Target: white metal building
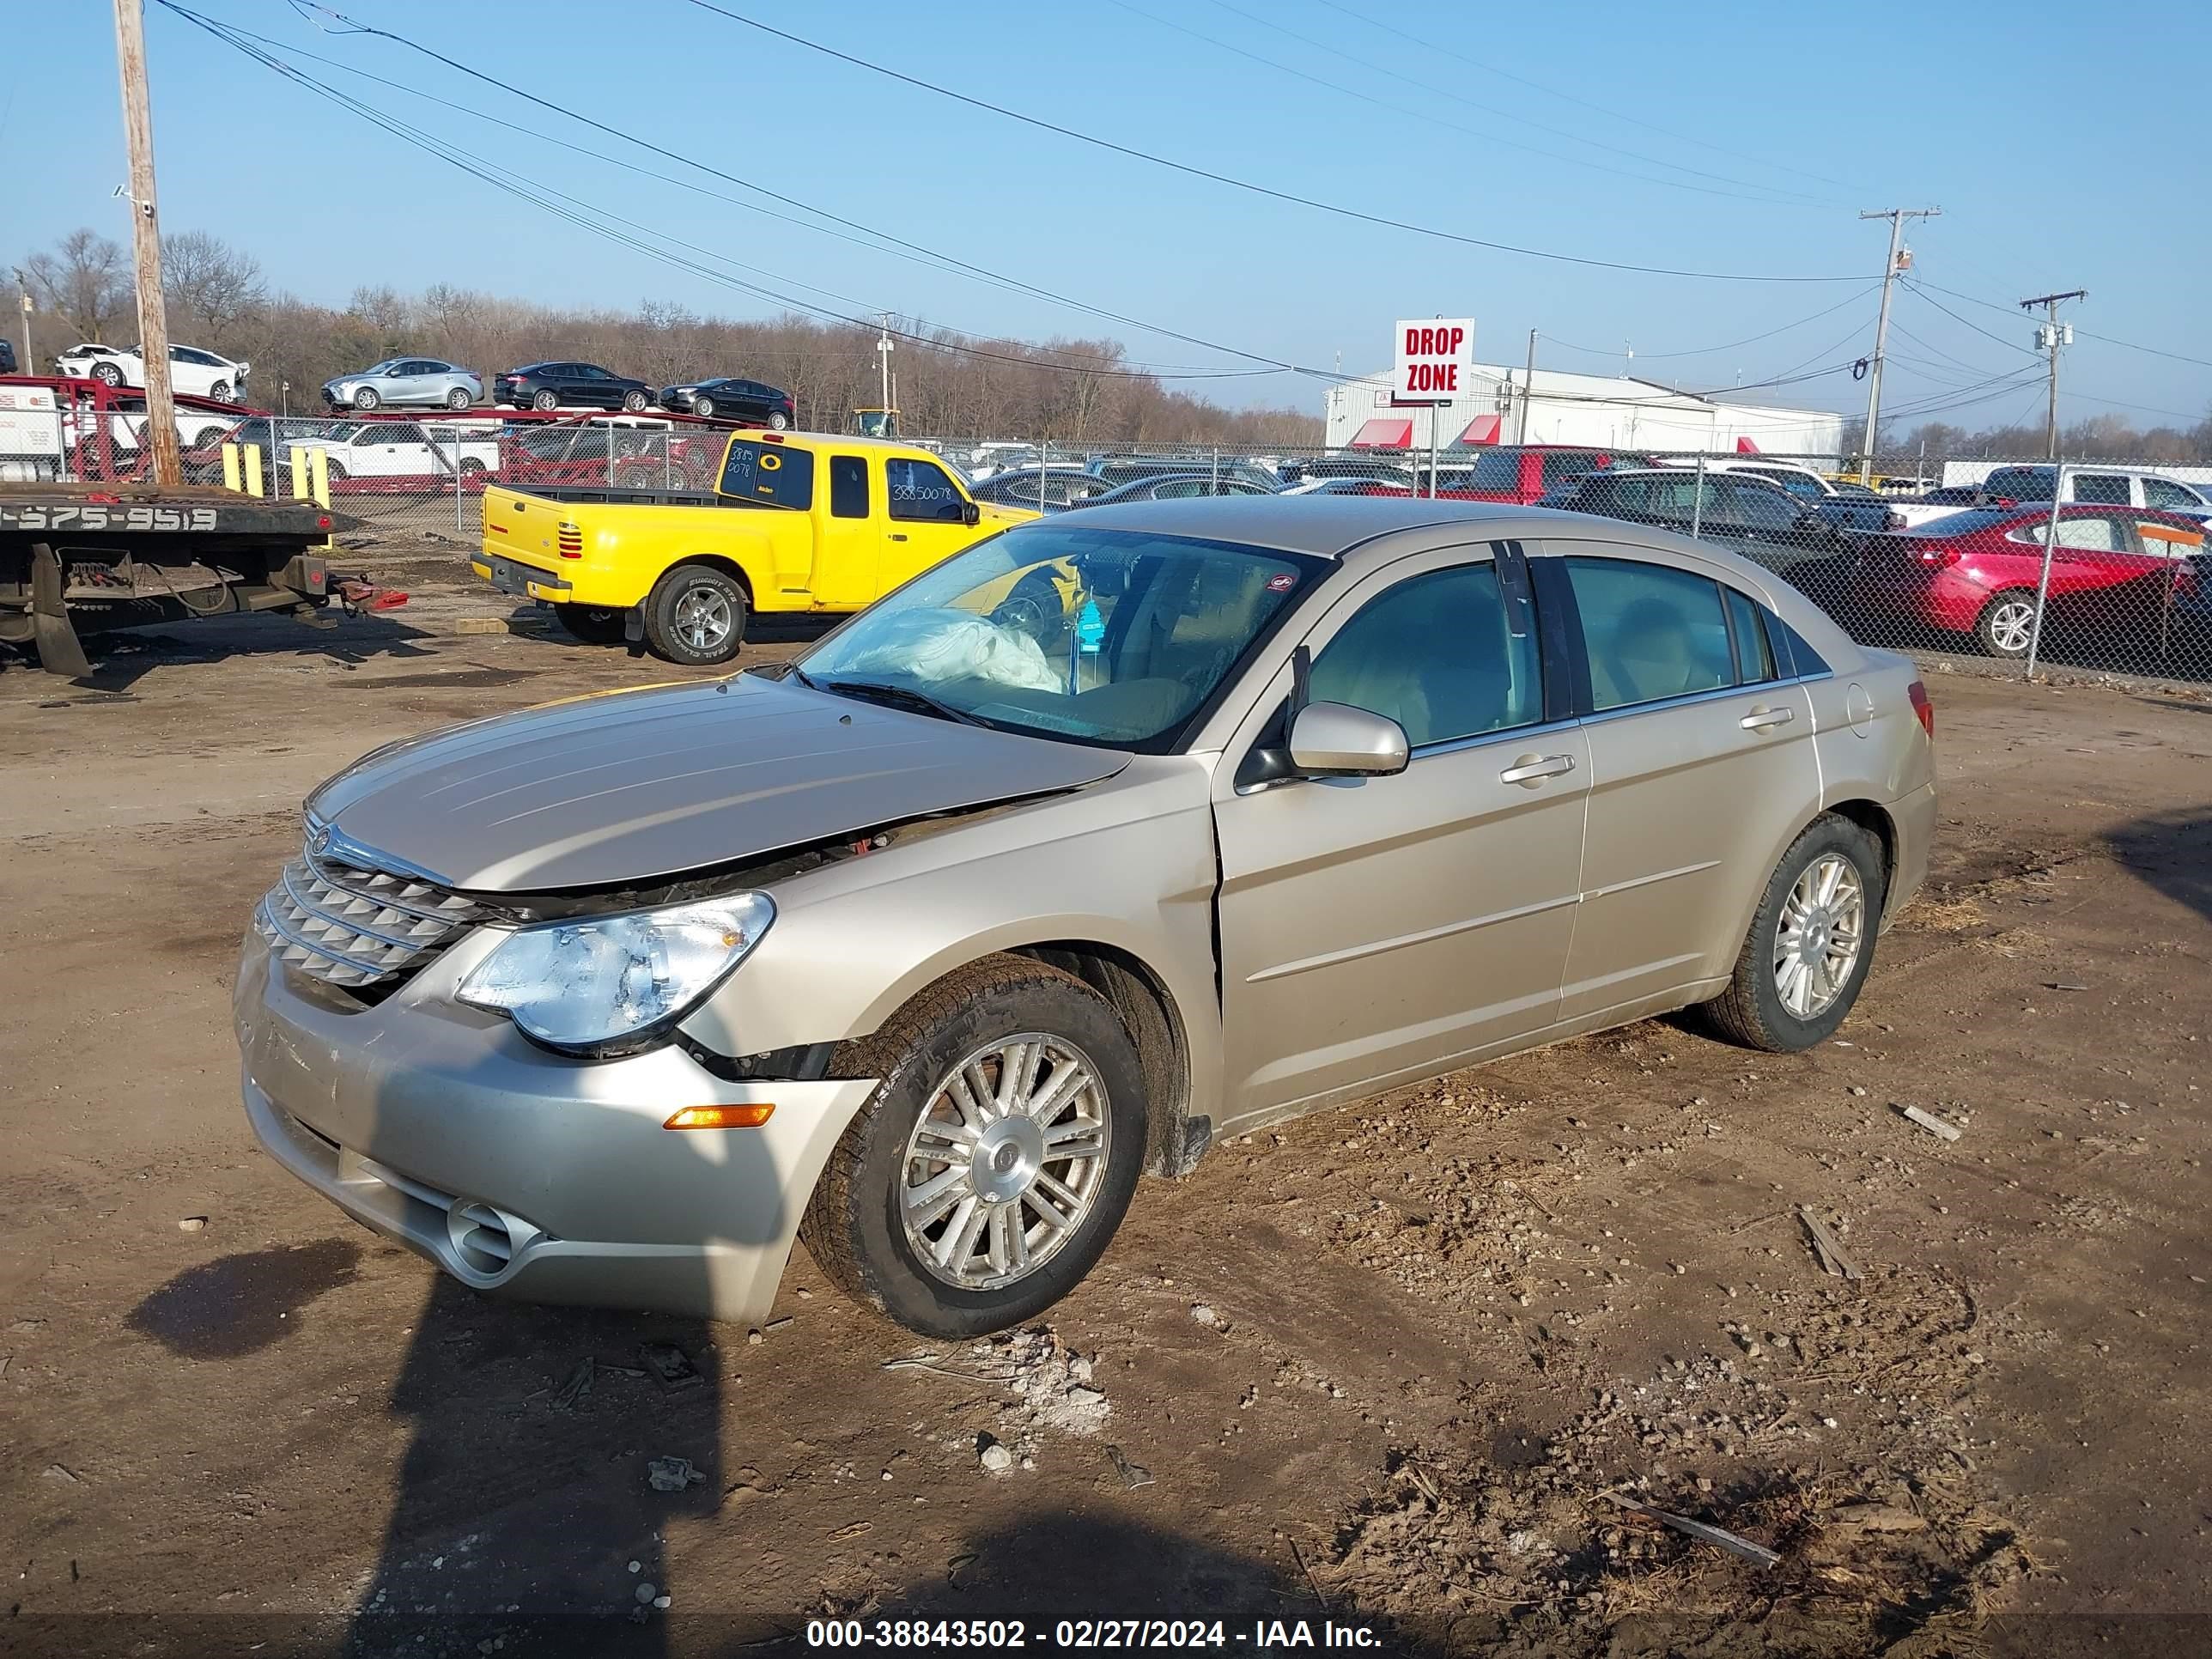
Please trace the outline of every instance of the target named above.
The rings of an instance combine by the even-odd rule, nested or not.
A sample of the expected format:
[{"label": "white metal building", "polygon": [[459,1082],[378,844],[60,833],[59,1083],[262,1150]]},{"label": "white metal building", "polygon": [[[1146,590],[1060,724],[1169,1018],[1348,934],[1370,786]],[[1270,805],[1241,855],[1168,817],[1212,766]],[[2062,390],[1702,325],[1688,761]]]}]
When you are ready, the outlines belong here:
[{"label": "white metal building", "polygon": [[[1521,441],[1656,451],[1733,452],[1747,447],[1765,453],[1840,460],[1843,416],[1832,412],[1709,399],[1637,379],[1535,370],[1523,434],[1521,404],[1530,389],[1524,368],[1476,364],[1467,392],[1434,411],[1438,448],[1447,451]],[[1392,376],[1386,370],[1370,379],[1333,386],[1326,395],[1327,441],[1331,447],[1428,448],[1431,410],[1389,406]]]}]

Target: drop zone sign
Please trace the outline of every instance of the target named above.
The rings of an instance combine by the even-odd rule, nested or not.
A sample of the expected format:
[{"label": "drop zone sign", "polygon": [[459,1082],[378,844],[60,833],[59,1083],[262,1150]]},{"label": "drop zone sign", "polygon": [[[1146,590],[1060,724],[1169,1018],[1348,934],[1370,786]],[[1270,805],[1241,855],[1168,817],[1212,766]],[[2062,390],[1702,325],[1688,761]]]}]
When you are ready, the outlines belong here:
[{"label": "drop zone sign", "polygon": [[1452,401],[1469,387],[1473,362],[1474,325],[1472,319],[1404,320],[1396,324],[1396,360],[1392,402],[1437,404]]}]

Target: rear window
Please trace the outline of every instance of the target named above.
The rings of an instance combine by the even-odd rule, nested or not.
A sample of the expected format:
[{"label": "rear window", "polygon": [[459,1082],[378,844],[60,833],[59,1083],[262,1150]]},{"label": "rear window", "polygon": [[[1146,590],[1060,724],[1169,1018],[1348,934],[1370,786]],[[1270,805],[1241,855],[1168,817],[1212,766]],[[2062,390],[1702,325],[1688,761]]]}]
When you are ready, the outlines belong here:
[{"label": "rear window", "polygon": [[1912,533],[1925,538],[1948,538],[1972,534],[2010,523],[2021,516],[2015,508],[1978,508],[1943,515],[1920,527]]},{"label": "rear window", "polygon": [[1517,492],[1520,487],[1521,473],[1519,453],[1492,452],[1478,457],[1469,471],[1465,488],[1474,490]]},{"label": "rear window", "polygon": [[2033,467],[1997,468],[1984,480],[1983,487],[1991,494],[2007,495],[2017,500],[2050,499],[2053,476],[2049,469]]},{"label": "rear window", "polygon": [[805,449],[738,439],[731,444],[720,488],[722,495],[754,504],[800,510],[811,509],[814,481],[814,456]]}]

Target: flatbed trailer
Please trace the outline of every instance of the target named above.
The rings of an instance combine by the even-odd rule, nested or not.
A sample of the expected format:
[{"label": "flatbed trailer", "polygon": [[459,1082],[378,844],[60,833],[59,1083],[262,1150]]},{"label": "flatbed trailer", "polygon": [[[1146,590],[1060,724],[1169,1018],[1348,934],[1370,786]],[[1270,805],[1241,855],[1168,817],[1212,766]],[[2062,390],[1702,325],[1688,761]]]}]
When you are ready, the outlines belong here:
[{"label": "flatbed trailer", "polygon": [[212,486],[156,487],[137,482],[0,483],[0,642],[33,645],[46,671],[76,678],[91,672],[79,635],[138,624],[248,612],[319,611],[335,596],[356,603],[369,598],[367,584],[333,575],[325,555],[332,531],[349,528],[350,521],[313,502],[262,500]]}]

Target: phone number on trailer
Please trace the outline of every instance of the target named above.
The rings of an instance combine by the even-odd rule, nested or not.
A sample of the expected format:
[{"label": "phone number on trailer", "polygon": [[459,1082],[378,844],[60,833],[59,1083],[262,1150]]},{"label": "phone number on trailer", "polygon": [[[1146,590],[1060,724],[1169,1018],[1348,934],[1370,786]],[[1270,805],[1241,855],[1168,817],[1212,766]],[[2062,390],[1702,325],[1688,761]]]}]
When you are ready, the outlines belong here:
[{"label": "phone number on trailer", "polygon": [[1231,1640],[1221,1620],[1082,1619],[1059,1620],[1048,1629],[1017,1620],[809,1620],[805,1628],[806,1644],[812,1648],[889,1649],[930,1651],[964,1649],[1000,1651],[1033,1648],[1067,1650],[1223,1648]]}]

